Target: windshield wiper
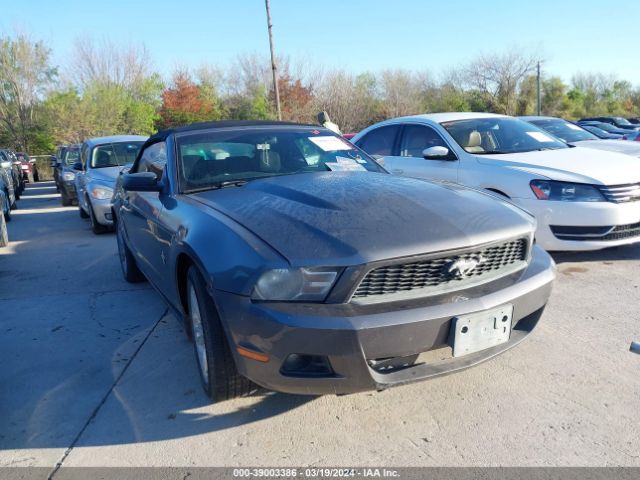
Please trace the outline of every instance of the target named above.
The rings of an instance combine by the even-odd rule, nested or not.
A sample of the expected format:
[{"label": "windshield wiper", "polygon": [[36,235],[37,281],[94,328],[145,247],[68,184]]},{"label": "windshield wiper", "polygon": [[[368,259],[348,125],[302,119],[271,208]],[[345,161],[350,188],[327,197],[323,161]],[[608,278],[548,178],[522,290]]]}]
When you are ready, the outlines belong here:
[{"label": "windshield wiper", "polygon": [[232,186],[236,186],[240,187],[248,183],[248,180],[233,180],[229,181],[225,181],[203,187],[186,190],[185,193],[189,194],[224,188]]},{"label": "windshield wiper", "polygon": [[509,152],[498,150],[489,150],[491,151],[475,152],[468,152],[475,155],[479,155],[498,154],[507,154],[512,153],[514,152]]}]

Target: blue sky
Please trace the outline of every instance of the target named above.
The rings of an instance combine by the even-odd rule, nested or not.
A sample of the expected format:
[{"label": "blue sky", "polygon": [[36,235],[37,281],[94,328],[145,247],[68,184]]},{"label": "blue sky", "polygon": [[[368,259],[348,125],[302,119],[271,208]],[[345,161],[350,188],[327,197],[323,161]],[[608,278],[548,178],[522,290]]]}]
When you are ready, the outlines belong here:
[{"label": "blue sky", "polygon": [[[430,71],[436,74],[466,62],[481,52],[503,51],[515,47],[531,52],[542,51],[546,59],[545,72],[569,80],[575,72],[597,72],[612,74],[640,86],[640,63],[637,59],[638,21],[634,1],[625,7],[591,0],[366,0],[271,0],[276,53],[330,67],[347,68],[355,72],[388,68],[404,68]],[[152,54],[156,68],[167,75],[175,65],[196,66],[205,63],[228,65],[230,59],[239,53],[269,54],[264,0],[128,0],[23,0],[5,2],[0,12],[0,31],[5,34],[23,30],[42,40],[53,49],[55,63],[64,65],[72,51],[73,42],[77,37],[107,38],[122,42],[144,42]]]}]

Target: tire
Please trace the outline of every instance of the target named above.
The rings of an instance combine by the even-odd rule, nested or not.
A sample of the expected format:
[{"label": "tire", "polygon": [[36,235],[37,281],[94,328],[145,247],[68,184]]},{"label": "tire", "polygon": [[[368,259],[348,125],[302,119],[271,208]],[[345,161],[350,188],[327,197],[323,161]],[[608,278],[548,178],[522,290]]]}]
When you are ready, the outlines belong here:
[{"label": "tire", "polygon": [[197,268],[192,266],[187,273],[187,295],[189,323],[191,327],[195,354],[201,381],[205,392],[213,402],[217,402],[248,395],[257,390],[257,386],[238,372],[227,339],[212,298],[207,292],[204,281]]},{"label": "tire", "polygon": [[39,182],[40,180],[38,170],[34,168],[33,178],[35,182]]},{"label": "tire", "polygon": [[97,235],[104,233],[108,231],[108,227],[101,225],[97,220],[93,209],[91,204],[89,200],[87,200],[87,203],[89,211],[89,216],[93,233]]},{"label": "tire", "polygon": [[0,247],[4,247],[8,245],[9,241],[8,236],[8,231],[6,221],[4,217],[4,215],[0,215]]},{"label": "tire", "polygon": [[7,194],[5,194],[4,199],[5,205],[2,206],[2,210],[4,213],[3,217],[5,221],[5,223],[7,223],[11,221],[11,211],[8,198],[9,198]]},{"label": "tire", "polygon": [[79,213],[80,217],[80,218],[85,219],[89,218],[89,216],[83,209],[79,202],[78,200]]},{"label": "tire", "polygon": [[73,203],[72,202],[65,193],[63,190],[61,193],[61,202],[62,206],[69,206]]},{"label": "tire", "polygon": [[124,236],[124,228],[119,221],[116,223],[117,227],[116,231],[118,250],[121,268],[125,280],[130,283],[139,283],[145,281],[146,279],[142,272],[139,269],[133,255],[126,244]]}]

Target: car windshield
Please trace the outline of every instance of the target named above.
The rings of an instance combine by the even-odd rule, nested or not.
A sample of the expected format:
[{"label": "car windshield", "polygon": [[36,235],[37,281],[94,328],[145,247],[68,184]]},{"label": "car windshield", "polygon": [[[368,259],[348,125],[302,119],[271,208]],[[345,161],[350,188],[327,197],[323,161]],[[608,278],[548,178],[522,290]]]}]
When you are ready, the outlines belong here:
[{"label": "car windshield", "polygon": [[80,149],[78,147],[74,147],[67,150],[66,150],[63,161],[67,165],[72,165],[80,161],[79,158]]},{"label": "car windshield", "polygon": [[516,119],[507,117],[489,117],[443,122],[442,125],[460,146],[469,153],[480,155],[485,154],[499,154],[520,153],[533,151],[569,148],[565,143],[545,132],[532,124]]},{"label": "car windshield", "polygon": [[117,142],[100,145],[94,148],[91,161],[91,168],[101,168],[123,166],[134,161],[144,141],[134,141],[130,142]]},{"label": "car windshield", "polygon": [[177,140],[179,168],[183,190],[187,192],[217,188],[230,184],[261,178],[308,172],[346,171],[379,172],[385,171],[380,167],[361,150],[329,131],[310,128],[264,128],[233,130],[216,130],[180,135]]},{"label": "car windshield", "polygon": [[615,133],[619,131],[620,130],[616,127],[610,124],[602,122],[598,122],[596,123],[592,123],[591,125],[607,132]]},{"label": "car windshield", "polygon": [[598,140],[598,137],[578,126],[569,122],[559,119],[543,119],[538,120],[531,120],[530,122],[556,137],[561,139],[568,143],[589,140]]},{"label": "car windshield", "polygon": [[622,117],[614,117],[614,121],[619,125],[632,126],[634,125],[631,123],[626,119]]}]

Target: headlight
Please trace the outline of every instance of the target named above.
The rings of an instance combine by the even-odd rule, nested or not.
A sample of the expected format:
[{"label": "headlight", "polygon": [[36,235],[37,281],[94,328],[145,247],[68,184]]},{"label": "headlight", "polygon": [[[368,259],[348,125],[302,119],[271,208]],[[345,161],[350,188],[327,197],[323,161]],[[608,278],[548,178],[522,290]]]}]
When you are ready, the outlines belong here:
[{"label": "headlight", "polygon": [[107,187],[97,186],[91,189],[90,193],[93,198],[101,200],[110,199],[111,199],[113,194],[113,190]]},{"label": "headlight", "polygon": [[73,181],[74,181],[75,177],[75,174],[72,172],[64,172],[62,176],[63,180],[68,182]]},{"label": "headlight", "polygon": [[336,270],[300,268],[285,268],[269,270],[263,273],[257,281],[252,294],[252,299],[259,300],[282,301],[313,301],[320,302],[325,300],[335,281],[338,273]]},{"label": "headlight", "polygon": [[529,185],[536,197],[540,200],[563,201],[588,202],[602,202],[607,200],[595,186],[585,184],[573,183],[545,180],[532,180]]}]

